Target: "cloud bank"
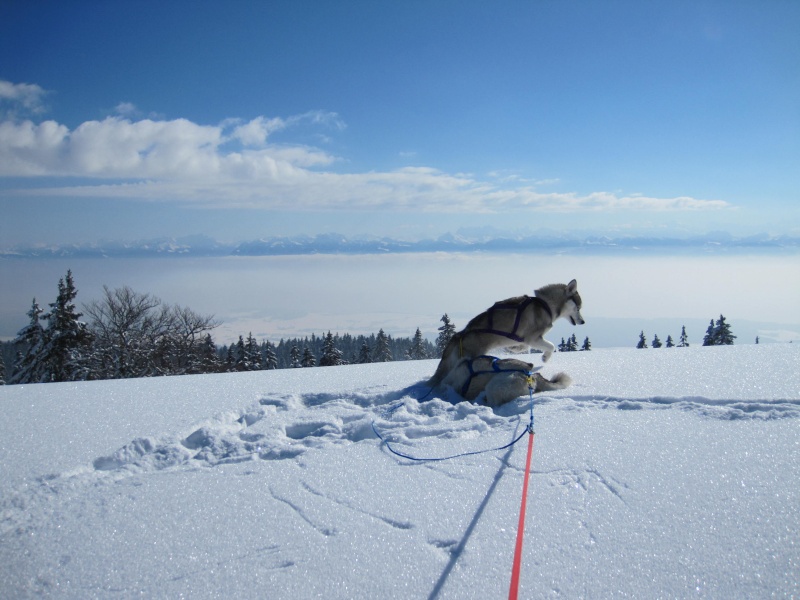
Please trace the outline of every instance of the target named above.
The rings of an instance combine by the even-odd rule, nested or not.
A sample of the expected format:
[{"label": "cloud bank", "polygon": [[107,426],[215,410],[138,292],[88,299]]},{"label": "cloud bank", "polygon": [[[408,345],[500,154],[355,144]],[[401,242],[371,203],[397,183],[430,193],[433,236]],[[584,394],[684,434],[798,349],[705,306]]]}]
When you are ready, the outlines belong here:
[{"label": "cloud bank", "polygon": [[[334,209],[488,213],[512,210],[558,211],[562,212],[626,210],[675,211],[720,209],[730,207],[727,202],[686,197],[666,198],[598,192],[588,194],[540,192],[539,182],[515,181],[489,174],[482,179],[473,175],[448,173],[425,166],[408,167],[391,171],[341,172],[344,161],[319,147],[272,142],[273,135],[302,125],[326,131],[341,131],[346,125],[335,112],[315,111],[287,117],[259,116],[250,120],[228,119],[216,125],[198,124],[186,119],[136,118],[136,106],[120,102],[115,116],[85,122],[72,129],[53,120],[36,121],[16,118],[17,113],[6,112],[0,126],[0,177],[49,177],[81,179],[81,185],[63,184],[8,191],[4,194],[97,198],[177,202],[203,207],[279,210],[330,210]],[[0,81],[0,98],[35,113],[45,92],[38,86]]]}]

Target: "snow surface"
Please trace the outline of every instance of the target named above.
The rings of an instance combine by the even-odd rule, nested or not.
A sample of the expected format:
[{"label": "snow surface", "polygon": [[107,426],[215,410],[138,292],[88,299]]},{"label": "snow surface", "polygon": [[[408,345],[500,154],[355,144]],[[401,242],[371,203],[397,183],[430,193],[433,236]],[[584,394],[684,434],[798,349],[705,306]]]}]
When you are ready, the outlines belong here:
[{"label": "snow surface", "polygon": [[[414,456],[436,457],[502,446],[522,432],[528,420],[529,401],[525,397],[496,410],[467,403],[453,404],[454,395],[418,401],[428,390],[420,383],[435,370],[436,360],[249,373],[0,388],[0,595],[4,598],[502,598],[508,595],[528,436],[512,448],[438,462],[414,462],[395,456],[373,434],[372,422],[394,448]],[[520,592],[521,598],[800,598],[800,348],[793,345],[745,346],[647,350],[619,349],[555,355],[542,373],[568,372],[576,383],[569,389],[535,396],[536,433],[529,492]]]}]

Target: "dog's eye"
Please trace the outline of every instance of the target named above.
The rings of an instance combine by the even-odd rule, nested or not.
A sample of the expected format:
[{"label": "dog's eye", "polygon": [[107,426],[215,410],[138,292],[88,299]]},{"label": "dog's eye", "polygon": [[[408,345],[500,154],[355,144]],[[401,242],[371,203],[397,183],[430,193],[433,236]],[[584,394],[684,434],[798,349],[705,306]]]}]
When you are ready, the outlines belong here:
[{"label": "dog's eye", "polygon": [[582,307],[582,303],[581,298],[577,293],[573,295],[572,299],[576,306],[579,311]]}]

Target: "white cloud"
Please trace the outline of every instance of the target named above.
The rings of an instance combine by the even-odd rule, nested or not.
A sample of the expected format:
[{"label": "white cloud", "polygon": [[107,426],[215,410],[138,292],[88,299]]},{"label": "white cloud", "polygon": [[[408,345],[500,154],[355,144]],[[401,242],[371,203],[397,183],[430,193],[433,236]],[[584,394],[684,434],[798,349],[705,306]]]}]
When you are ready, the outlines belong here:
[{"label": "white cloud", "polygon": [[686,197],[661,198],[605,192],[587,194],[539,192],[535,182],[498,177],[496,172],[487,181],[470,174],[444,172],[428,167],[408,167],[392,171],[344,173],[323,170],[339,160],[321,148],[272,142],[274,133],[301,126],[342,129],[346,126],[336,113],[315,111],[283,118],[259,116],[249,121],[231,118],[217,125],[201,125],[185,119],[132,119],[122,117],[138,112],[135,106],[124,102],[116,107],[119,115],[99,121],[86,121],[73,130],[53,121],[36,122],[7,120],[0,123],[0,176],[53,176],[90,178],[98,181],[89,185],[53,187],[3,193],[48,195],[52,196],[118,198],[189,203],[202,206],[243,207],[277,210],[376,209],[440,212],[494,213],[513,210],[558,211],[625,211],[700,210],[727,208],[727,202]]},{"label": "white cloud", "polygon": [[127,102],[120,102],[115,108],[115,112],[121,116],[128,118],[132,118],[138,115],[140,111],[138,109],[133,103]]},{"label": "white cloud", "polygon": [[38,85],[25,83],[17,84],[4,80],[0,80],[0,108],[4,108],[4,115],[8,118],[14,118],[21,111],[36,114],[44,111],[43,99],[47,92]]},{"label": "white cloud", "polygon": [[279,118],[268,119],[262,116],[254,119],[247,123],[235,127],[232,136],[246,146],[262,146],[266,144],[268,137],[271,133],[286,128],[286,121]]}]

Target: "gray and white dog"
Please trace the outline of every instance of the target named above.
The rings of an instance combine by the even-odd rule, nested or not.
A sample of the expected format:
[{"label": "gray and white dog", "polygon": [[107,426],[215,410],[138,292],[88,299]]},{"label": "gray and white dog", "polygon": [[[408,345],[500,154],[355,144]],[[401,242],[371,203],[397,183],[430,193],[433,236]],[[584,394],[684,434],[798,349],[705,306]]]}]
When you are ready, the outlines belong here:
[{"label": "gray and white dog", "polygon": [[549,380],[534,370],[534,364],[513,358],[500,358],[484,355],[475,358],[461,359],[440,384],[452,387],[465,400],[474,401],[484,392],[487,406],[496,407],[505,404],[519,397],[528,395],[530,391],[539,392],[564,389],[573,383],[571,377],[565,373],[559,373]]},{"label": "gray and white dog", "polygon": [[474,358],[488,353],[495,348],[506,348],[512,351],[524,351],[532,348],[544,351],[542,361],[547,363],[556,347],[542,336],[551,329],[557,318],[566,318],[574,325],[585,324],[581,314],[582,301],[577,289],[577,283],[574,279],[568,284],[551,284],[535,290],[535,296],[520,296],[497,302],[490,308],[473,318],[464,329],[454,335],[448,343],[435,373],[428,383],[432,387],[438,385],[462,358]]}]

